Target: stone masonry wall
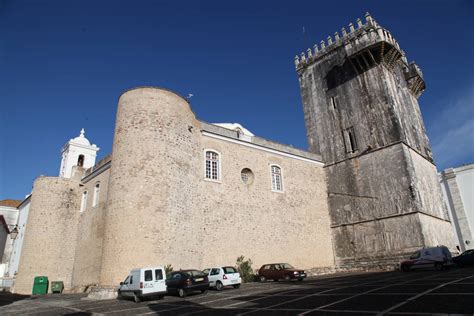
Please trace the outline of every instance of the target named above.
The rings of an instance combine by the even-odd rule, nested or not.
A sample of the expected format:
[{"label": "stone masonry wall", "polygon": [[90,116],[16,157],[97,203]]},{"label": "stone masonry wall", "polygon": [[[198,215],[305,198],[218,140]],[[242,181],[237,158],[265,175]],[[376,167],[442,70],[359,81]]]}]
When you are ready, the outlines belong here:
[{"label": "stone masonry wall", "polygon": [[[304,161],[267,152],[222,140],[204,136],[202,140],[201,164],[197,167],[200,171],[200,181],[202,185],[202,204],[195,206],[204,218],[205,226],[203,244],[206,251],[200,267],[222,264],[233,265],[238,256],[242,255],[253,260],[255,269],[265,263],[278,262],[287,262],[306,269],[312,268],[333,267],[334,262],[329,219],[325,175],[321,164]],[[221,154],[222,179],[218,182],[204,181],[204,149],[213,149]],[[283,193],[272,191],[270,167],[273,163],[280,166],[283,174]],[[241,170],[248,167],[253,173],[252,183],[246,185],[241,178]]]},{"label": "stone masonry wall", "polygon": [[[107,201],[101,277],[100,281],[102,285],[114,285],[123,280],[132,268],[158,264],[177,263],[172,260],[173,256],[186,255],[182,259],[190,260],[194,264],[197,257],[190,254],[202,247],[194,233],[186,228],[204,228],[203,222],[193,216],[192,211],[199,192],[196,166],[201,162],[198,143],[199,131],[195,118],[186,100],[169,91],[155,88],[137,88],[126,92],[120,97],[117,115]],[[170,218],[178,217],[183,220],[174,223],[179,234],[169,235]],[[172,241],[175,246],[171,253],[168,246]],[[181,242],[182,235],[186,236],[185,243]]]},{"label": "stone masonry wall", "polygon": [[[87,205],[82,213],[80,211],[79,218],[77,244],[75,254],[75,260],[72,285],[80,292],[86,286],[99,283],[102,255],[102,245],[104,236],[105,206],[107,198],[108,182],[110,173],[110,169],[108,169],[83,184],[85,185],[80,188],[80,195],[87,190],[88,194]],[[98,182],[100,185],[99,202],[96,207],[93,206],[94,188]]]},{"label": "stone masonry wall", "polygon": [[72,277],[75,257],[76,241],[79,218],[79,205],[80,201],[79,182],[73,179],[45,177],[40,177],[35,181],[32,193],[30,210],[25,232],[21,258],[17,278],[14,287],[14,292],[22,294],[31,294],[35,276],[47,276],[50,281],[63,281],[67,291],[72,287]]},{"label": "stone masonry wall", "polygon": [[[238,256],[243,255],[254,260],[256,269],[262,263],[273,261],[286,261],[305,268],[330,268],[334,266],[328,215],[326,185],[322,164],[270,153],[202,135],[201,124],[195,117],[187,102],[172,92],[156,88],[138,88],[125,93],[120,97],[113,151],[113,157],[106,208],[105,231],[100,282],[102,286],[115,285],[122,280],[132,268],[150,265],[172,265],[175,269],[194,268],[201,269],[214,264],[234,265]],[[204,180],[204,149],[213,149],[221,154],[221,167],[222,177],[219,183]],[[270,163],[275,163],[282,166],[284,193],[271,192]],[[254,182],[247,186],[242,183],[239,172],[246,167],[254,171]]]}]

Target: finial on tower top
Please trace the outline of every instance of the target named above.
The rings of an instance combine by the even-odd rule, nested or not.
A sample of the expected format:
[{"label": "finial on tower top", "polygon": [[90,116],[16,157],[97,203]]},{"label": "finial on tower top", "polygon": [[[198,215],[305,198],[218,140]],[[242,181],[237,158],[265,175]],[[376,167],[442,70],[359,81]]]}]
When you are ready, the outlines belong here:
[{"label": "finial on tower top", "polygon": [[355,31],[355,29],[352,22],[350,22],[349,25],[349,32],[351,33]]},{"label": "finial on tower top", "polygon": [[366,12],[365,17],[366,21],[369,23],[373,22],[372,21],[372,18],[369,12]]},{"label": "finial on tower top", "polygon": [[84,136],[85,132],[84,128],[83,127],[80,132],[80,137],[86,137]]}]

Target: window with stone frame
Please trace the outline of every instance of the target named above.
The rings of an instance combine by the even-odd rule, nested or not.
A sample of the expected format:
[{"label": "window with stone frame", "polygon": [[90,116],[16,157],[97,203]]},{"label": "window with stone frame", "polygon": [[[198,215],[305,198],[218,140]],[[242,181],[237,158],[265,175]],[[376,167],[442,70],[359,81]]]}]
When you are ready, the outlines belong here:
[{"label": "window with stone frame", "polygon": [[280,167],[276,165],[271,165],[271,172],[272,186],[272,190],[275,191],[281,192],[283,191],[282,176],[282,172]]},{"label": "window with stone frame", "polygon": [[210,180],[219,181],[220,179],[220,165],[219,167],[220,160],[220,156],[217,152],[211,151],[206,151],[205,156],[206,156],[205,169],[205,178]]},{"label": "window with stone frame", "polygon": [[350,127],[343,130],[343,135],[346,153],[352,153],[358,150],[355,132],[353,127]]}]

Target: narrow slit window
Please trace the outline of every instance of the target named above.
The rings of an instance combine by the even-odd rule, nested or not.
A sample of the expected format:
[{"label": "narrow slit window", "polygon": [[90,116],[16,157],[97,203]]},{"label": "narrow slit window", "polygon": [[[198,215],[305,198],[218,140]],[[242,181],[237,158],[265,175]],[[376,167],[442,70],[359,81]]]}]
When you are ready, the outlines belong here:
[{"label": "narrow slit window", "polygon": [[97,183],[94,188],[94,195],[92,207],[97,207],[99,203],[100,189],[100,183]]},{"label": "narrow slit window", "polygon": [[205,174],[205,178],[207,179],[219,181],[219,164],[220,163],[219,158],[219,154],[215,152],[211,151],[206,151],[206,162],[205,169],[206,167]]},{"label": "narrow slit window", "polygon": [[279,191],[279,192],[283,191],[282,180],[282,175],[281,168],[277,166],[273,165],[271,167],[272,188],[273,191]]},{"label": "narrow slit window", "polygon": [[333,96],[332,98],[331,96],[331,105],[333,109],[336,109],[337,107],[337,97]]},{"label": "narrow slit window", "polygon": [[77,166],[83,167],[84,163],[84,155],[79,155],[77,163]]},{"label": "narrow slit window", "polygon": [[86,210],[87,201],[88,197],[88,191],[84,191],[82,195],[81,205],[80,210],[80,212],[82,212]]}]

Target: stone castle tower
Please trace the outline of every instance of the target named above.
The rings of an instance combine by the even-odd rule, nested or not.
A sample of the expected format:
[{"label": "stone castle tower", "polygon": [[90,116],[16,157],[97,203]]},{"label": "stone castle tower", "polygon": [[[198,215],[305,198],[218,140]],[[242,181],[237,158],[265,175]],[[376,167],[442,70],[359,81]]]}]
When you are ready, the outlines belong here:
[{"label": "stone castle tower", "polygon": [[435,167],[417,99],[425,88],[422,72],[415,63],[408,63],[404,53],[392,35],[366,13],[366,24],[358,18],[356,27],[351,23],[348,31],[343,27],[341,36],[337,31],[334,36],[295,58],[295,62],[300,84],[309,146],[311,151],[323,155],[328,183],[328,197],[337,262],[341,266],[381,264],[381,258],[392,263],[394,258],[421,247],[443,244],[452,247],[451,227],[443,203]]}]

